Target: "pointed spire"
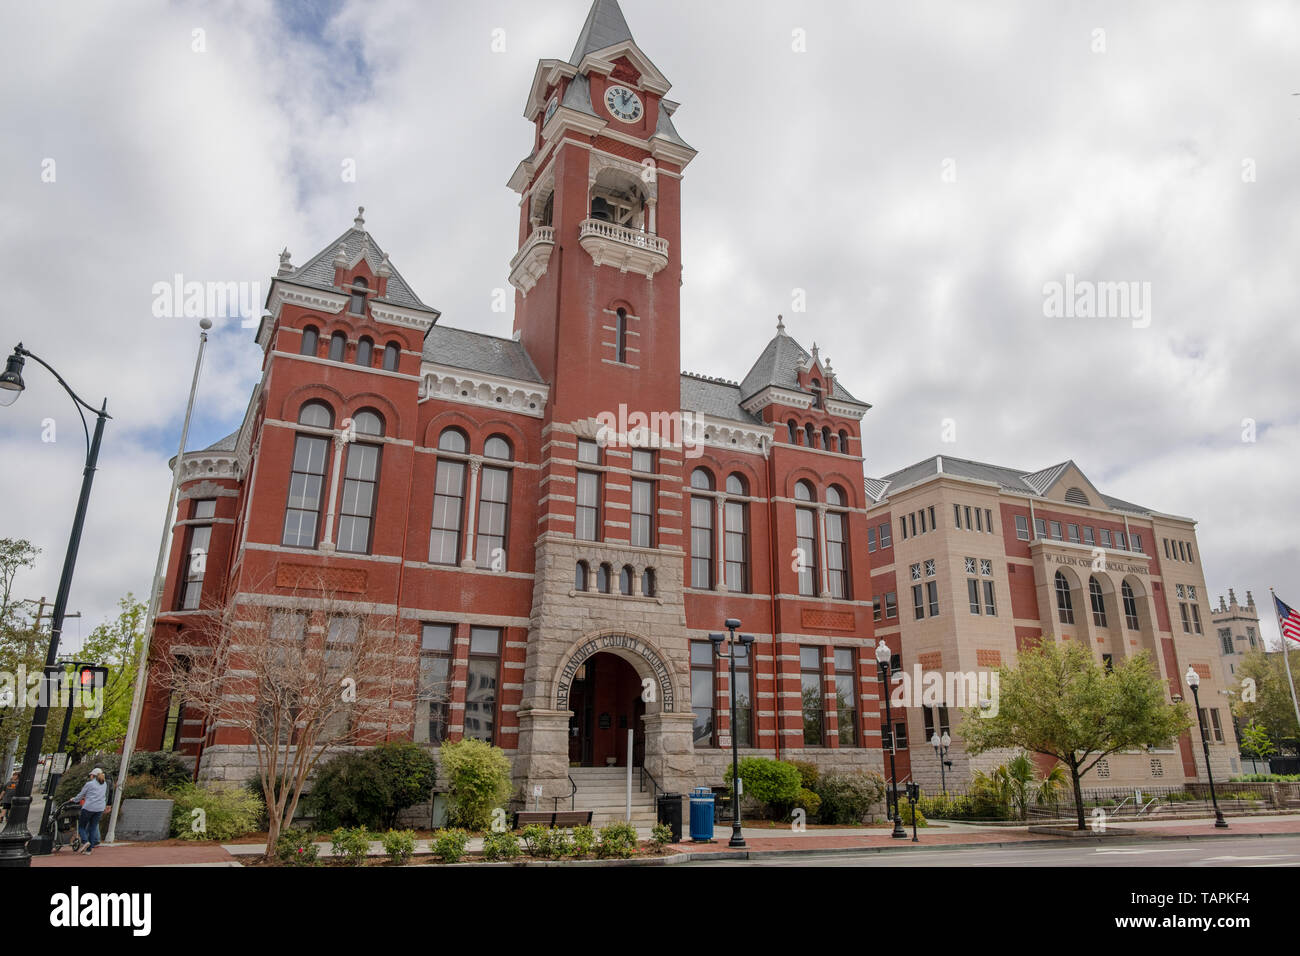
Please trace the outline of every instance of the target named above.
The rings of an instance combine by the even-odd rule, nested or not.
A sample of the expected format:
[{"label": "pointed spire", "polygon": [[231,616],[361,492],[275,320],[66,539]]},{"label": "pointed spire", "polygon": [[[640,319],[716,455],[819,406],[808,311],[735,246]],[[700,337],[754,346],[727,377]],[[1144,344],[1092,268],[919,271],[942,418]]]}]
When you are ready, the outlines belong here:
[{"label": "pointed spire", "polygon": [[1253,608],[1255,603],[1253,597],[1252,593],[1249,589],[1246,593],[1247,601],[1247,606],[1251,607]]},{"label": "pointed spire", "polygon": [[1229,601],[1231,606],[1237,606],[1238,604],[1237,598],[1235,594],[1235,590],[1233,588],[1229,588]]},{"label": "pointed spire", "polygon": [[587,55],[625,41],[633,41],[630,29],[616,0],[595,0],[590,10],[569,61],[574,66],[579,65]]},{"label": "pointed spire", "polygon": [[811,349],[811,355],[814,363],[819,363],[820,361],[819,348],[815,340]]},{"label": "pointed spire", "polygon": [[783,316],[779,314],[778,316],[777,331],[777,335],[786,335],[786,329],[783,320]]},{"label": "pointed spire", "polygon": [[278,275],[286,275],[294,270],[290,262],[291,255],[286,246],[279,255],[279,262]]},{"label": "pointed spire", "polygon": [[354,228],[359,231],[364,231],[364,227],[365,225],[363,216],[364,212],[364,207],[359,205],[357,215],[354,220]]}]

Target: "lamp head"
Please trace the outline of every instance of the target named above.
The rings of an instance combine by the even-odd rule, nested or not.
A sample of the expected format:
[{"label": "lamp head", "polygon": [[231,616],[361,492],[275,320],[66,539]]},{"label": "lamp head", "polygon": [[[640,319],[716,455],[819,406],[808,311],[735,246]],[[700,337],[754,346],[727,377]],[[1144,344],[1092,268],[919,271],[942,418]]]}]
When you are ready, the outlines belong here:
[{"label": "lamp head", "polygon": [[878,641],[875,650],[875,657],[878,663],[882,664],[887,664],[891,658],[891,653],[889,647],[882,641]]},{"label": "lamp head", "polygon": [[1188,670],[1184,676],[1185,682],[1194,690],[1198,687],[1201,681],[1199,674],[1194,667],[1189,666]]},{"label": "lamp head", "polygon": [[708,636],[709,641],[713,644],[715,651],[719,648],[725,639],[726,635],[719,633],[710,633]]},{"label": "lamp head", "polygon": [[755,642],[755,638],[753,635],[743,634],[738,637],[741,644],[747,648]]},{"label": "lamp head", "polygon": [[950,734],[944,733],[941,739],[941,743],[944,748],[948,748],[951,743],[951,739]]},{"label": "lamp head", "polygon": [[0,375],[0,407],[12,405],[25,388],[21,373],[25,361],[19,351],[21,343],[9,357],[4,373]]},{"label": "lamp head", "polygon": [[729,618],[725,620],[724,624],[729,630],[734,631],[740,627],[742,622],[738,619],[733,618]]},{"label": "lamp head", "polygon": [[937,732],[933,734],[930,742],[933,748],[938,751],[941,745],[941,741],[940,737]]}]

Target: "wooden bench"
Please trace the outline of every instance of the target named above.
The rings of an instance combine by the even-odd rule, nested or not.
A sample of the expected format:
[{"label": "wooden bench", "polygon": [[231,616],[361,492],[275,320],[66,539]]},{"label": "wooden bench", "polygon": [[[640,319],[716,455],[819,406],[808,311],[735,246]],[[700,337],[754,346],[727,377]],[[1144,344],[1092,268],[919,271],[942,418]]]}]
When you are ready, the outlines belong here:
[{"label": "wooden bench", "polygon": [[536,824],[552,827],[570,827],[582,825],[590,825],[592,820],[592,811],[517,811],[514,816],[514,829],[518,830],[524,826]]}]

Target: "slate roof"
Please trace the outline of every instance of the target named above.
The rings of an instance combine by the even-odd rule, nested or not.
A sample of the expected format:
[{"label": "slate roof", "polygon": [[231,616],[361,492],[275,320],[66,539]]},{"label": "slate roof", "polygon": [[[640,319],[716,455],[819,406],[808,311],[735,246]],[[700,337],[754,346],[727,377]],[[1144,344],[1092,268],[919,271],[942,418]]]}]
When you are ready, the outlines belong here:
[{"label": "slate roof", "polygon": [[[384,253],[372,236],[364,229],[353,226],[319,252],[304,265],[279,278],[326,291],[340,291],[334,284],[335,267],[333,263],[339,244],[343,244],[349,262],[356,261],[361,254],[363,243],[366,247],[365,259],[372,271],[377,271],[384,258]],[[437,311],[421,301],[390,261],[388,266],[392,271],[388,279],[386,294],[382,299],[372,299],[375,301],[433,312]]]},{"label": "slate roof", "polygon": [[592,108],[589,81],[585,73],[574,76],[566,88],[561,105],[592,116],[597,115]]},{"label": "slate roof", "polygon": [[759,425],[764,424],[760,418],[744,410],[740,405],[740,388],[737,384],[690,373],[681,373],[681,410],[695,412],[726,420]]},{"label": "slate roof", "polygon": [[665,106],[665,102],[661,101],[656,128],[654,136],[668,140],[689,149],[693,148],[681,138],[672,122],[669,110]]},{"label": "slate roof", "polygon": [[607,48],[621,42],[633,40],[630,29],[616,0],[595,0],[588,15],[569,61],[571,65],[578,66],[588,54]]},{"label": "slate roof", "polygon": [[[741,400],[746,400],[769,386],[774,386],[801,391],[797,378],[800,363],[805,361],[811,365],[811,355],[795,340],[782,330],[767,344],[755,363],[740,384]],[[834,382],[832,398],[863,404],[844,388],[836,375]]]},{"label": "slate roof", "polygon": [[428,330],[423,347],[423,361],[535,383],[544,383],[542,378],[520,342],[470,331],[435,325]]},{"label": "slate roof", "polygon": [[[1007,490],[1041,498],[1070,463],[1066,462],[1035,472],[971,461],[944,455],[931,457],[884,476],[880,479],[866,478],[866,493],[878,502],[890,489],[904,488],[940,472],[957,477],[992,482]],[[1152,509],[1103,494],[1101,498],[1108,508],[1150,515]]]},{"label": "slate roof", "polygon": [[232,452],[236,450],[241,429],[236,429],[235,431],[202,450],[205,452],[211,451],[216,452]]}]

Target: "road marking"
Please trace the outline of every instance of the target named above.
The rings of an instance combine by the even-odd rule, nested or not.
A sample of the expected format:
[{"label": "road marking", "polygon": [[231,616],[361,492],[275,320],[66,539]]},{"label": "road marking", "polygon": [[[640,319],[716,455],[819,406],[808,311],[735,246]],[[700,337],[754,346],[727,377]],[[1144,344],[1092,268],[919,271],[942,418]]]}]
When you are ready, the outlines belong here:
[{"label": "road marking", "polygon": [[1132,855],[1154,853],[1177,853],[1194,852],[1194,848],[1189,847],[1185,848],[1115,848],[1097,849],[1093,852],[1101,854]]}]

